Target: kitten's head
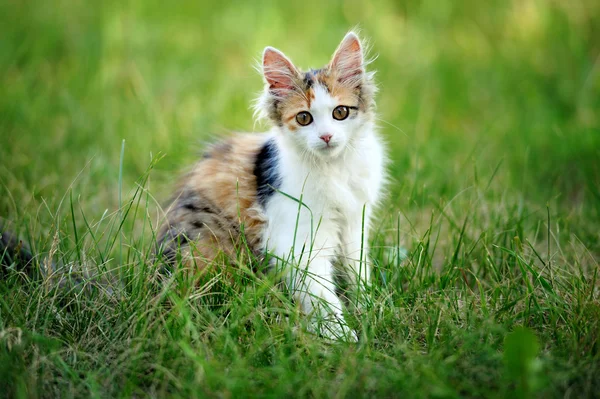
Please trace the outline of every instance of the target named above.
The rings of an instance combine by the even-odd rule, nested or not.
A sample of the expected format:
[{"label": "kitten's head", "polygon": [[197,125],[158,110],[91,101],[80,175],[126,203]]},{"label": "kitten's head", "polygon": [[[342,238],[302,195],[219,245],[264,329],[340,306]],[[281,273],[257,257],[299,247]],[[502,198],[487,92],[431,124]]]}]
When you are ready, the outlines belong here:
[{"label": "kitten's head", "polygon": [[373,119],[375,86],[373,82],[373,73],[366,72],[363,48],[357,35],[351,31],[344,38],[329,63],[321,69],[304,72],[297,69],[283,53],[271,47],[267,47],[264,51],[262,61],[262,69],[265,82],[265,90],[257,103],[257,113],[273,122],[298,151],[325,158],[336,157],[352,146],[355,139],[365,132],[365,124]]}]

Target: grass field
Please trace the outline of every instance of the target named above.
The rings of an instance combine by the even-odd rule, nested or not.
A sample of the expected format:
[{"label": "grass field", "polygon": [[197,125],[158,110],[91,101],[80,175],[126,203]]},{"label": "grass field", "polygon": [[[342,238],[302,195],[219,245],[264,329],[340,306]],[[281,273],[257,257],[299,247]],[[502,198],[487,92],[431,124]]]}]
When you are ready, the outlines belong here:
[{"label": "grass field", "polygon": [[[484,2],[460,1],[230,2],[111,0],[101,2],[1,0],[0,5],[0,215],[38,254],[39,269],[46,269],[49,257],[73,273],[93,274],[86,290],[57,288],[52,279],[35,279],[10,268],[0,282],[0,396],[19,397],[259,397],[600,397],[600,1],[569,1],[524,0]],[[252,65],[265,45],[277,46],[303,67],[324,65],[347,30],[357,25],[370,40],[379,87],[378,103],[381,131],[389,146],[391,184],[371,241],[375,280],[368,309],[350,319],[361,335],[360,344],[329,343],[303,332],[301,315],[269,276],[253,276],[241,258],[235,280],[226,279],[221,267],[196,287],[197,276],[179,276],[176,283],[157,292],[151,286],[153,235],[177,175],[196,159],[205,142],[234,132],[265,129],[253,122],[250,104],[263,85]],[[99,279],[114,291],[111,296],[93,284]]]}]

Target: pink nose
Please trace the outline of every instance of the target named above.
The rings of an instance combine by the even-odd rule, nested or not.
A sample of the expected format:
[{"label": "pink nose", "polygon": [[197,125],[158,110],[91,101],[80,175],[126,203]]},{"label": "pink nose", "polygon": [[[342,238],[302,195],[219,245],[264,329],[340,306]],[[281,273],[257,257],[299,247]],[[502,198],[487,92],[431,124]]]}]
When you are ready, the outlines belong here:
[{"label": "pink nose", "polygon": [[320,139],[324,141],[324,142],[328,144],[330,141],[332,137],[332,135],[330,134],[324,134],[320,136]]}]

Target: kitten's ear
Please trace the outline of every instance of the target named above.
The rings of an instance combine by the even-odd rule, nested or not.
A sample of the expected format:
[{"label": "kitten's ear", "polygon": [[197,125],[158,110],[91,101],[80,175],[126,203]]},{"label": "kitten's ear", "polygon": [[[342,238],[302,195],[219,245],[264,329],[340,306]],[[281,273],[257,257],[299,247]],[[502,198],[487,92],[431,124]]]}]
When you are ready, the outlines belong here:
[{"label": "kitten's ear", "polygon": [[292,63],[283,53],[276,49],[271,47],[266,47],[263,53],[262,66],[263,64],[263,74],[271,90],[280,91],[293,90],[296,86],[296,82],[295,82],[299,75],[298,71]]},{"label": "kitten's ear", "polygon": [[344,38],[335,52],[331,64],[331,69],[337,72],[338,80],[342,83],[360,81],[364,72],[364,63],[362,47],[358,36],[353,32],[349,32]]}]

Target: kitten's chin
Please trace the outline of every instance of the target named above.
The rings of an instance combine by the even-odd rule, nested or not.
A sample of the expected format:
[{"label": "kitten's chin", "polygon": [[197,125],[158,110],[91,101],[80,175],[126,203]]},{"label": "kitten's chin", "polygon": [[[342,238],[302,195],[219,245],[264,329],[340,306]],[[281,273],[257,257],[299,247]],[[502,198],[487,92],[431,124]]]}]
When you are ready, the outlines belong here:
[{"label": "kitten's chin", "polygon": [[343,153],[345,145],[338,144],[340,145],[320,146],[312,149],[313,154],[320,158],[326,159],[330,159],[339,157]]}]

